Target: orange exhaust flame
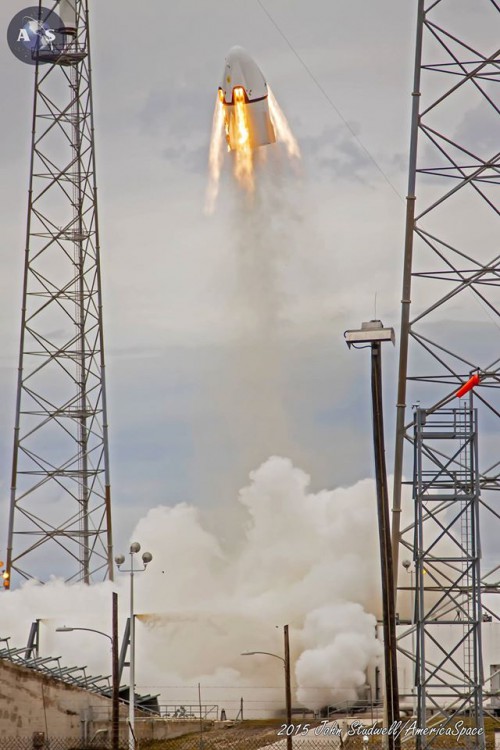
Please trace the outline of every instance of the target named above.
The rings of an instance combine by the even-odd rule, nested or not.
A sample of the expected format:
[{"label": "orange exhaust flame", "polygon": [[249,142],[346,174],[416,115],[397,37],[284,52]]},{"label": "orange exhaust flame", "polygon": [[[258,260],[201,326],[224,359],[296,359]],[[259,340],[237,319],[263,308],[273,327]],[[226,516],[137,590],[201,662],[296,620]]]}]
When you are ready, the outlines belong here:
[{"label": "orange exhaust flame", "polygon": [[269,86],[268,89],[269,114],[275,131],[277,141],[284,142],[288,155],[292,158],[301,159],[299,145],[292,132],[284,114],[279,106],[277,101],[273,94]]},{"label": "orange exhaust flame", "polygon": [[253,192],[255,186],[254,181],[253,158],[253,152],[251,144],[251,137],[247,114],[247,106],[245,98],[244,88],[236,87],[233,92],[235,111],[235,125],[237,141],[237,148],[235,154],[234,172],[237,180],[248,192]]},{"label": "orange exhaust flame", "polygon": [[224,155],[224,151],[228,149],[225,142],[224,119],[224,107],[219,95],[216,102],[213,116],[212,131],[209,153],[209,179],[206,197],[205,212],[209,214],[213,213],[218,193],[220,177]]},{"label": "orange exhaust flame", "polygon": [[[234,110],[230,118],[227,113],[222,90],[219,91],[214,110],[209,156],[209,178],[206,195],[205,212],[209,214],[213,213],[219,190],[220,178],[225,152],[229,150],[229,127],[231,129],[233,148],[233,169],[234,175],[240,186],[250,194],[255,192],[255,163],[265,163],[267,156],[267,149],[252,147],[252,134],[248,114],[248,104],[246,100],[245,91],[242,87],[236,87],[233,92],[233,104]],[[269,116],[276,135],[276,140],[283,143],[290,159],[299,160],[301,156],[298,144],[283,113],[270,89],[268,89]]]}]

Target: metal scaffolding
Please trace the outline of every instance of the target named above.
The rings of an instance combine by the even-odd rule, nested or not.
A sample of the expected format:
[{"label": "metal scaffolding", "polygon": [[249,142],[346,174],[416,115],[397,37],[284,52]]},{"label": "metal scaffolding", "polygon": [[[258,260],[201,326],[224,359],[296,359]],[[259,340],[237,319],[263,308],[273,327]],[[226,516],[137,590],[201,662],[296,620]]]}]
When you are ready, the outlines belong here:
[{"label": "metal scaffolding", "polygon": [[[414,555],[416,579],[416,656],[417,722],[419,729],[438,724],[444,729],[454,726],[461,716],[468,714],[474,728],[484,730],[483,711],[483,673],[481,653],[481,625],[482,619],[480,573],[479,486],[477,451],[477,416],[475,408],[467,407],[432,411],[416,409],[414,442],[415,460],[414,503],[415,510],[414,541]],[[417,748],[425,748],[443,740],[430,734],[417,736]],[[484,748],[484,733],[473,738],[473,747]],[[437,718],[429,719],[430,712],[437,714]]]},{"label": "metal scaffolding", "polygon": [[[492,540],[499,527],[500,462],[495,437],[500,426],[500,256],[498,252],[500,164],[498,137],[500,122],[500,51],[497,44],[500,32],[500,5],[497,0],[477,0],[459,5],[452,0],[417,0],[417,23],[403,277],[393,505],[393,558],[397,580],[400,547],[416,561],[421,554],[418,535],[429,524],[438,523],[438,516],[426,497],[419,522],[401,521],[404,484],[413,485],[416,504],[424,502],[418,491],[418,462],[426,445],[417,446],[419,416],[436,412],[436,419],[450,419],[453,411],[441,410],[453,400],[459,386],[476,373],[478,382],[474,392],[474,403],[480,415],[480,465],[473,464],[481,494],[476,500],[456,500],[449,510],[461,525],[462,553],[465,557],[479,540],[479,528],[471,510],[477,506],[485,551],[481,580],[475,580],[476,592],[467,599],[471,607],[478,606],[480,592],[500,593],[499,559]],[[428,613],[422,572],[427,566],[421,561],[420,582],[417,586],[415,621],[420,623],[420,649]],[[479,639],[471,634],[462,641],[462,657],[472,666],[480,664]],[[453,441],[443,440],[435,455],[445,467],[453,466],[457,456]],[[439,575],[435,584],[443,596],[450,597],[450,585],[458,585],[459,569],[449,578]],[[419,712],[424,721],[427,696],[420,674]],[[477,683],[468,692],[470,705],[462,710],[475,712]],[[443,534],[451,521],[445,513],[439,522]],[[429,405],[427,412],[417,408],[410,416],[406,406]],[[468,575],[478,576],[478,569],[463,562]],[[488,616],[499,619],[482,598]],[[462,581],[463,590],[471,592],[471,582]],[[410,447],[417,462],[412,472]],[[468,611],[462,604],[461,617]],[[467,627],[467,617],[459,627]]]},{"label": "metal scaffolding", "polygon": [[46,580],[52,574],[68,580],[89,582],[112,577],[112,537],[99,244],[88,6],[87,0],[60,0],[53,6],[64,22],[58,43],[36,53],[29,194],[27,221],[20,348],[6,570],[26,579]]}]

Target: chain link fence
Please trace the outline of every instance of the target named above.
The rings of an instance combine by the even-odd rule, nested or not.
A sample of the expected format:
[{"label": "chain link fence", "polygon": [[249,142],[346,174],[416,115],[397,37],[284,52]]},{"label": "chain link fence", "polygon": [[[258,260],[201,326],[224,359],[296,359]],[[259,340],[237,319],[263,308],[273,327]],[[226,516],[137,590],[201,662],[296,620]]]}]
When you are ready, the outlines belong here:
[{"label": "chain link fence", "polygon": [[[288,746],[286,737],[278,737],[276,732],[270,733],[266,736],[247,736],[244,732],[240,732],[240,736],[228,734],[224,737],[197,734],[165,740],[145,741],[139,743],[136,750],[258,750],[263,747],[272,750],[287,750]],[[0,738],[0,750],[113,750],[111,742],[105,741],[85,742],[72,739],[54,738],[46,741],[42,747],[34,748],[32,738]],[[339,750],[342,746],[340,737],[322,737],[312,734],[301,737],[293,737],[292,742],[293,749],[316,750]],[[119,750],[128,750],[128,743],[121,740]],[[371,745],[371,750],[375,750],[375,745]]]},{"label": "chain link fence", "polygon": [[[380,736],[348,736],[344,734],[331,734],[331,728],[319,725],[309,726],[307,730],[287,738],[279,727],[252,727],[243,723],[236,726],[219,727],[203,732],[198,731],[169,739],[140,741],[135,750],[259,750],[264,747],[270,750],[290,750],[288,742],[291,741],[292,750],[384,750],[384,738]],[[0,738],[0,750],[113,750],[111,739],[96,736],[92,741],[82,741],[64,738],[43,738],[42,742],[36,740],[35,736],[20,738]],[[435,738],[431,744],[433,750],[475,750],[478,746],[477,738],[440,736]],[[416,750],[416,737],[401,737],[401,750]],[[495,732],[490,729],[485,734],[485,742],[486,750],[495,750]],[[128,741],[121,739],[118,750],[128,750]]]}]

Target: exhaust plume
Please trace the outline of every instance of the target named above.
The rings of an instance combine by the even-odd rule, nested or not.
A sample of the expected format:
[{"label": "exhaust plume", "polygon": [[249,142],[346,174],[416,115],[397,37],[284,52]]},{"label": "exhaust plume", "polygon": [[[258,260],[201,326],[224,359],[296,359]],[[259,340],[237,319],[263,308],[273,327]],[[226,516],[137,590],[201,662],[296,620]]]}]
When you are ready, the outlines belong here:
[{"label": "exhaust plume", "polygon": [[[277,710],[283,703],[282,675],[276,660],[263,657],[241,657],[243,650],[261,650],[282,654],[282,625],[288,622],[295,672],[295,699],[310,708],[352,696],[364,679],[364,670],[378,658],[379,646],[375,639],[374,618],[365,609],[373,611],[378,585],[373,481],[366,480],[351,488],[310,492],[310,477],[285,458],[272,457],[251,473],[249,484],[238,493],[245,521],[232,531],[237,543],[230,550],[202,524],[198,510],[185,503],[154,508],[140,521],[131,538],[154,554],[146,572],[136,578],[137,646],[137,690],[160,694],[161,703],[195,703],[197,682],[202,684],[203,702],[224,704],[231,717],[236,714],[240,696],[244,696],[249,717]],[[56,579],[43,586],[30,582],[2,598],[2,636],[12,635],[11,645],[23,645],[33,618],[42,618],[41,655],[62,655],[65,664],[86,664],[90,673],[105,673],[109,666],[108,642],[90,633],[58,634],[54,629],[62,625],[88,627],[109,631],[112,586],[119,590],[121,631],[128,609],[128,575],[118,575],[115,583],[67,585]]]},{"label": "exhaust plume", "polygon": [[[255,192],[256,166],[259,161],[265,162],[273,145],[254,148],[252,141],[251,128],[248,116],[248,106],[245,102],[243,89],[235,89],[234,113],[233,117],[235,135],[233,152],[229,155],[233,162],[233,175],[238,186],[251,196]],[[230,151],[227,141],[228,133],[224,106],[219,96],[215,103],[209,152],[209,173],[205,206],[205,211],[208,215],[214,212],[218,193],[225,153]],[[299,145],[293,134],[284,114],[270,88],[268,88],[269,114],[275,133],[277,142],[283,143],[288,159],[292,161],[301,159]]]}]

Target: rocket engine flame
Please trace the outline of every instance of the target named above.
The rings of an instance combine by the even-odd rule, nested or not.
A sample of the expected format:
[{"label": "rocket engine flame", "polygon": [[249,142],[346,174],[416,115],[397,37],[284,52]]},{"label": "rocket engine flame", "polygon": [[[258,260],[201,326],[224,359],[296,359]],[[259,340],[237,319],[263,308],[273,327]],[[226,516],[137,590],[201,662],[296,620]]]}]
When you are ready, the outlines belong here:
[{"label": "rocket engine flame", "polygon": [[213,117],[212,130],[209,153],[209,179],[206,198],[206,212],[209,214],[213,213],[218,193],[220,177],[224,156],[224,151],[227,150],[224,128],[224,107],[219,97],[216,102]]},{"label": "rocket engine flame", "polygon": [[300,159],[300,150],[298,144],[284,115],[255,61],[241,47],[234,47],[228,54],[224,73],[215,106],[209,155],[209,180],[207,189],[205,211],[209,214],[214,211],[219,185],[225,151],[233,151],[233,173],[239,185],[251,196],[255,190],[255,166],[258,150],[265,145],[270,145],[278,141],[283,142],[289,159]]},{"label": "rocket engine flame", "polygon": [[287,152],[290,158],[300,159],[301,155],[298,143],[293,134],[287,120],[276,99],[270,87],[268,87],[268,92],[269,110],[271,121],[275,131],[276,136],[276,140],[285,144]]},{"label": "rocket engine flame", "polygon": [[250,130],[247,113],[247,107],[244,89],[240,87],[234,89],[235,126],[237,143],[235,155],[234,174],[240,185],[250,193],[252,193],[255,187],[254,178],[253,151],[252,147]]}]

